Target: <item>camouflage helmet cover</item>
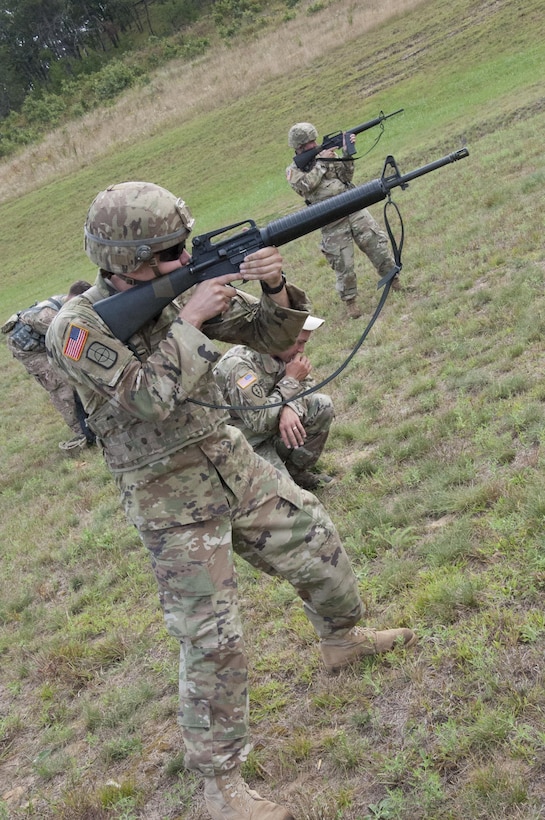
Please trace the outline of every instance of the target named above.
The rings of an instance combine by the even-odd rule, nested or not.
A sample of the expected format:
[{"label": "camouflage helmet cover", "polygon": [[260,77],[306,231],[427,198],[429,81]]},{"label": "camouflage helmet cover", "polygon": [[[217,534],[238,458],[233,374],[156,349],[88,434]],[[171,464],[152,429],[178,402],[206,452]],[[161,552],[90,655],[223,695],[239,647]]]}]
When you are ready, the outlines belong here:
[{"label": "camouflage helmet cover", "polygon": [[309,142],[317,140],[318,134],[317,130],[313,124],[306,122],[301,122],[293,125],[290,129],[288,135],[288,145],[295,150]]},{"label": "camouflage helmet cover", "polygon": [[156,184],[144,182],[124,182],[109,187],[98,194],[90,206],[84,228],[84,249],[90,260],[101,268],[115,274],[128,274],[134,271],[143,263],[151,260],[155,254],[185,240],[193,229],[194,219],[184,201]]}]

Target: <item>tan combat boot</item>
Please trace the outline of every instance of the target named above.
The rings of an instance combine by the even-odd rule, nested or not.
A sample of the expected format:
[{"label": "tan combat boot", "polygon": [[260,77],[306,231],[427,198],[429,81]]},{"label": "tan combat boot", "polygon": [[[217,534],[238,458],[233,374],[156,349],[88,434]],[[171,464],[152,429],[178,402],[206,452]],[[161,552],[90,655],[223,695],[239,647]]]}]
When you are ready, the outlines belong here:
[{"label": "tan combat boot", "polygon": [[344,303],[348,317],[352,319],[361,318],[362,314],[360,309],[355,298],[352,299],[348,300],[347,299]]},{"label": "tan combat boot", "polygon": [[206,807],[213,820],[294,820],[293,816],[288,809],[262,798],[244,782],[238,770],[234,770],[223,775],[205,778],[204,794]]},{"label": "tan combat boot", "polygon": [[417,637],[412,630],[405,628],[392,629],[380,631],[358,627],[354,627],[346,633],[323,639],[320,644],[321,653],[328,672],[335,672],[364,656],[373,655],[389,651],[397,645],[404,648],[408,648],[416,643]]}]

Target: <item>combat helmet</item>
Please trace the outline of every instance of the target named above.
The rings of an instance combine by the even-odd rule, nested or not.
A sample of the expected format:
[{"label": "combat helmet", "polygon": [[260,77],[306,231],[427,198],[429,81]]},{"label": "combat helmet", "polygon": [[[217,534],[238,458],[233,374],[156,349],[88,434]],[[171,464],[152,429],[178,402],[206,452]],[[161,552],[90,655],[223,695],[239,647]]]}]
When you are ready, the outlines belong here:
[{"label": "combat helmet", "polygon": [[313,124],[306,122],[301,122],[293,125],[290,129],[288,135],[288,145],[295,150],[309,142],[317,140],[318,134],[317,130]]},{"label": "combat helmet", "polygon": [[193,228],[194,220],[188,207],[183,200],[156,184],[144,182],[126,182],[113,185],[98,194],[90,206],[84,228],[84,249],[91,261],[106,271],[116,274],[129,274],[136,270],[142,263],[152,261],[156,254],[185,241]]}]

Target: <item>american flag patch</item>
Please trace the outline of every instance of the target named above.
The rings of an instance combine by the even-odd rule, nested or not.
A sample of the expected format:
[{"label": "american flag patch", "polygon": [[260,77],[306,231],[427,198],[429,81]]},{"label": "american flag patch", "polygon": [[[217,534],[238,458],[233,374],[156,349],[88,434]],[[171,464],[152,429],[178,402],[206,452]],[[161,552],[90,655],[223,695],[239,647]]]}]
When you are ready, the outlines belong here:
[{"label": "american flag patch", "polygon": [[237,380],[237,384],[242,390],[248,387],[252,384],[258,380],[255,374],[251,372],[249,372]]},{"label": "american flag patch", "polygon": [[88,331],[76,325],[72,324],[70,327],[69,335],[64,348],[63,352],[65,356],[75,361],[79,361],[83,352],[89,333]]}]

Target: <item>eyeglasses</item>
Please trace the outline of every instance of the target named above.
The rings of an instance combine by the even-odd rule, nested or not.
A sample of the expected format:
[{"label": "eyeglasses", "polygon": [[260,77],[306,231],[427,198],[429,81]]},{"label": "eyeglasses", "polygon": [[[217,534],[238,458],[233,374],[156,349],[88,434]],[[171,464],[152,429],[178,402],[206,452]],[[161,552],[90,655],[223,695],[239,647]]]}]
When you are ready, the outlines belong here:
[{"label": "eyeglasses", "polygon": [[178,260],[181,255],[185,249],[185,241],[183,241],[166,249],[159,252],[159,261],[163,262],[167,262],[174,261]]}]

